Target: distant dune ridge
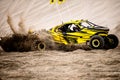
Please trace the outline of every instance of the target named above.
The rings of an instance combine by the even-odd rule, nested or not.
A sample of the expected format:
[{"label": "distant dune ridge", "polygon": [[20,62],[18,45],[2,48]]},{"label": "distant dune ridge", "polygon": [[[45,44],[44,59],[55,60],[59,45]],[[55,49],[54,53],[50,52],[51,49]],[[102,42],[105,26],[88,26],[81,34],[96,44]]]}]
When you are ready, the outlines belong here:
[{"label": "distant dune ridge", "polygon": [[9,34],[13,31],[11,31],[9,26],[7,23],[7,15],[10,14],[14,21],[14,25],[16,26],[16,30],[18,30],[21,34],[21,30],[18,29],[18,24],[20,21],[22,16],[24,19],[24,23],[25,27],[24,29],[26,30],[22,30],[23,31],[27,31],[29,28],[34,30],[47,29],[48,29],[58,24],[60,24],[63,22],[64,22],[75,19],[87,19],[99,25],[106,26],[110,28],[111,29],[115,28],[119,23],[120,25],[120,15],[119,17],[120,11],[120,0],[66,0],[66,2],[60,5],[56,4],[54,4],[50,5],[49,0],[40,1],[38,0],[0,0],[0,36],[4,36]]}]

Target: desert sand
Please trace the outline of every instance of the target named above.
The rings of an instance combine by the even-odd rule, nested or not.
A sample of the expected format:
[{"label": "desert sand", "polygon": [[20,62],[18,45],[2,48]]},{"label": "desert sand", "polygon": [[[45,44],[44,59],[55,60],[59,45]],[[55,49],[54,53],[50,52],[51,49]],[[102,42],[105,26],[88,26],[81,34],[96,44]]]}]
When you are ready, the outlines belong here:
[{"label": "desert sand", "polygon": [[70,52],[60,51],[53,50],[43,51],[24,52],[20,53],[21,52],[15,52],[7,53],[2,51],[1,53],[0,51],[0,78],[3,80],[119,80],[120,78],[120,47],[117,47],[119,48],[108,50],[91,50],[87,51],[80,49],[75,50]]},{"label": "desert sand", "polygon": [[[114,49],[104,50],[89,50],[79,49],[70,51],[58,50],[53,49],[53,50],[38,51],[20,52],[6,52],[1,49],[0,50],[0,80],[119,80],[120,78],[120,46],[118,46],[118,47]],[[52,27],[65,21],[68,21],[74,19],[88,19],[93,22],[94,22],[99,25],[106,26],[110,28],[110,33],[114,33],[120,39],[120,7],[120,0],[68,0],[64,4],[60,5],[56,4],[57,5],[50,5],[48,1],[48,0],[41,1],[39,0],[0,0],[0,32],[0,37],[12,34],[13,33],[9,26],[7,22],[7,17],[8,13],[12,17],[14,24],[15,28],[14,28],[18,33],[22,33],[31,29],[38,31],[41,29],[48,29]],[[25,24],[24,31],[19,29],[18,24],[21,19],[24,21],[24,26]],[[48,38],[49,35],[45,36],[43,36]]]}]

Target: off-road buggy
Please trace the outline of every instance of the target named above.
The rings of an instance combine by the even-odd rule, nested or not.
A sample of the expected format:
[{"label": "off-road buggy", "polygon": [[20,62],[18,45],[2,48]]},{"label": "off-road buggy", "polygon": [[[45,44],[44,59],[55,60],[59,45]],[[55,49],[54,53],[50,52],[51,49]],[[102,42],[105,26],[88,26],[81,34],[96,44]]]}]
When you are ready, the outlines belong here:
[{"label": "off-road buggy", "polygon": [[68,45],[71,44],[80,44],[84,43],[94,49],[112,49],[117,47],[119,42],[118,38],[113,34],[108,34],[109,30],[107,27],[100,26],[93,23],[87,20],[75,20],[73,21],[67,22],[54,27],[49,30],[49,31],[53,37],[56,43]]}]

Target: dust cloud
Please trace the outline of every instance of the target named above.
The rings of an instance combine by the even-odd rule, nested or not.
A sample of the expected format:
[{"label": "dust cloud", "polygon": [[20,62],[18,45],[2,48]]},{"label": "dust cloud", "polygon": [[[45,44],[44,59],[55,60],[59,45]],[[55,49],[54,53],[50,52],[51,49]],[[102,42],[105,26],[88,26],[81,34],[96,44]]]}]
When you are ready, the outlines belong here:
[{"label": "dust cloud", "polygon": [[61,44],[55,42],[52,36],[49,32],[45,30],[40,30],[42,31],[38,31],[38,33],[37,33],[40,40],[44,42],[46,46],[46,50],[59,50],[68,51],[72,51],[77,49],[81,49],[80,48],[82,49],[89,50],[92,49],[84,43],[85,44],[72,44],[66,45],[61,43]]},{"label": "dust cloud", "polygon": [[27,29],[26,28],[23,18],[20,18],[20,22],[18,22],[18,28],[17,30],[15,26],[14,17],[13,19],[9,13],[7,17],[7,22],[10,27],[11,31],[12,29],[13,34],[10,35],[5,37],[1,37],[0,44],[4,51],[10,52],[11,51],[19,51],[21,52],[26,51],[41,50],[41,45],[40,47],[39,43],[44,46],[43,47],[42,49],[49,50],[59,50],[70,51],[75,50],[80,48],[85,49],[90,49],[89,46],[85,46],[84,44],[84,46],[79,44],[73,44],[67,45],[63,44],[59,44],[54,41],[52,35],[47,31],[45,29],[37,31],[34,31],[30,29],[29,30]]},{"label": "dust cloud", "polygon": [[78,49],[90,50],[91,48],[85,44],[70,44],[66,45],[61,43],[60,45],[60,43],[56,43],[53,38],[51,34],[47,31],[45,30],[40,30],[42,31],[34,32],[35,33],[25,35],[21,34],[16,34],[16,33],[5,37],[1,37],[0,44],[4,51],[10,52],[15,51],[21,52],[32,51],[39,50],[37,47],[39,43],[45,44],[44,45],[44,49],[47,50],[59,50],[68,51],[72,51]]}]

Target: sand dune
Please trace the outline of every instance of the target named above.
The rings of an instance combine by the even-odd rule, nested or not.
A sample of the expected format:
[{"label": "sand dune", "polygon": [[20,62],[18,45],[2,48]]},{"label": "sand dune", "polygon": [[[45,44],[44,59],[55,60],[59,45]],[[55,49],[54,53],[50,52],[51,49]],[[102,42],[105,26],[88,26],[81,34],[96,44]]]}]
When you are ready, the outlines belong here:
[{"label": "sand dune", "polygon": [[[11,52],[9,53],[4,51],[0,49],[0,80],[53,80],[119,80],[120,78],[120,47],[119,45],[116,49],[104,50],[87,50],[79,49],[70,51],[56,50],[37,51],[23,52]],[[60,24],[63,20],[63,22],[68,21],[72,19],[88,19],[91,21],[103,26],[108,26],[111,30],[110,34],[111,33],[112,33],[116,34],[119,38],[120,40],[120,15],[120,0],[70,0],[66,0],[66,2],[61,5],[56,4],[51,6],[47,0],[0,0],[0,37],[3,36],[9,35],[13,32],[12,31],[7,23],[7,18],[8,14],[11,15],[16,30],[18,30],[18,33],[21,33],[18,28],[19,28],[18,24],[20,21],[21,17],[24,18],[25,30],[26,31],[28,30],[26,29],[31,29],[39,31],[41,29],[48,29],[54,26],[55,25]],[[43,31],[44,32],[39,32],[39,34],[43,35],[39,37],[42,39],[47,39],[46,42],[52,46],[57,47],[53,44],[50,43],[52,43],[52,39],[50,39],[51,36]]]},{"label": "sand dune", "polygon": [[44,51],[40,52],[40,51],[29,52],[25,52],[21,53],[17,52],[8,53],[2,52],[0,54],[0,78],[3,80],[26,80],[119,80],[120,78],[120,48],[115,48],[117,49],[107,50],[93,50],[87,51],[79,49],[71,52],[58,51],[52,50]]},{"label": "sand dune", "polygon": [[120,10],[120,0],[98,0],[100,1],[92,0],[66,0],[66,2],[60,5],[56,4],[50,5],[49,1],[47,0],[42,1],[36,0],[15,0],[1,0],[0,3],[0,36],[4,36],[11,33],[11,31],[7,23],[7,15],[10,14],[14,19],[14,26],[15,24],[17,30],[18,26],[18,22],[20,21],[20,17],[22,17],[24,18],[24,22],[26,26],[26,30],[28,28],[30,28],[34,30],[44,29],[48,29],[54,26],[63,22],[64,22],[75,19],[87,19],[100,25],[109,27],[110,29],[115,28],[119,23],[120,25],[120,16],[119,18]]}]

